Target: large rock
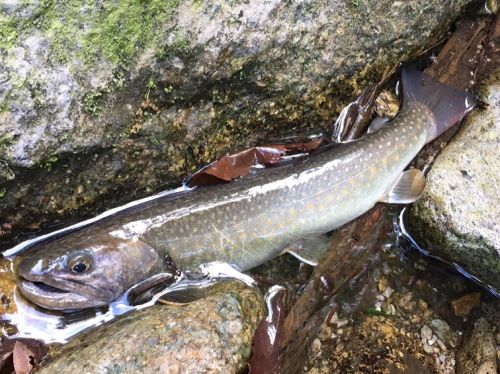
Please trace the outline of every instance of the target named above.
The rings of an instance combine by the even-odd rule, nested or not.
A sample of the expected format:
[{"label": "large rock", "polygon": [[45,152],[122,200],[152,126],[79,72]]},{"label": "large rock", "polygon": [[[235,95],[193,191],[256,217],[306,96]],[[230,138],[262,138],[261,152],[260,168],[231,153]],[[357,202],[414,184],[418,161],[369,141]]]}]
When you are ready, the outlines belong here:
[{"label": "large rock", "polygon": [[250,355],[252,337],[257,324],[264,314],[263,298],[259,292],[238,282],[229,282],[216,285],[209,296],[187,305],[157,305],[129,315],[75,339],[51,361],[40,369],[39,373],[170,373],[237,373],[241,371]]},{"label": "large rock", "polygon": [[483,110],[477,110],[469,116],[464,126],[452,141],[437,158],[427,177],[427,183],[423,196],[412,208],[410,224],[413,232],[431,252],[458,263],[466,269],[500,291],[500,193],[498,187],[500,183],[500,154],[499,150],[500,138],[500,73],[498,70],[483,90],[483,99],[489,106]]},{"label": "large rock", "polygon": [[178,181],[185,173],[233,148],[269,141],[269,136],[316,132],[327,128],[343,104],[394,66],[432,45],[446,33],[450,25],[472,0],[445,2],[438,0],[379,1],[319,0],[288,2],[274,0],[228,1],[171,0],[142,2],[137,0],[84,2],[70,1],[2,2],[0,17],[0,218],[14,222],[46,219],[76,211],[93,211],[103,200],[109,204],[136,197]]},{"label": "large rock", "polygon": [[497,358],[495,341],[493,329],[485,318],[481,318],[471,321],[464,335],[456,356],[456,374],[493,374],[498,373],[497,368]]}]

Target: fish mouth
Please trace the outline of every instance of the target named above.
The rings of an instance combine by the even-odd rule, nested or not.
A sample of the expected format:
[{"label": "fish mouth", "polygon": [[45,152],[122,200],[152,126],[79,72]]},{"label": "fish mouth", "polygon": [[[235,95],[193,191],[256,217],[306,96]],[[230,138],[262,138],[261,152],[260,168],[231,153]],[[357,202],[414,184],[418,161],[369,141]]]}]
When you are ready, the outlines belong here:
[{"label": "fish mouth", "polygon": [[[70,291],[55,287],[50,285],[46,283],[37,281],[38,282],[30,282],[32,283],[34,287],[40,288],[40,292],[44,292],[48,294],[55,293],[69,293]],[[24,280],[24,282],[29,282],[31,281]]]},{"label": "fish mouth", "polygon": [[43,308],[51,310],[76,310],[96,307],[106,305],[110,302],[109,296],[102,293],[90,286],[66,281],[60,281],[56,282],[52,280],[30,279],[23,275],[18,284],[18,288],[21,294],[29,301]]}]

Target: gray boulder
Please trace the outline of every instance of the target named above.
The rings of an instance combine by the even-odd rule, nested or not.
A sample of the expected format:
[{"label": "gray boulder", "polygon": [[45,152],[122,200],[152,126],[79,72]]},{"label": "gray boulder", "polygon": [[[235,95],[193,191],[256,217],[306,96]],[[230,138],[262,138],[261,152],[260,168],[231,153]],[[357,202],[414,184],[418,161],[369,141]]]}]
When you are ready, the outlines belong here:
[{"label": "gray boulder", "polygon": [[77,211],[81,214],[137,197],[179,182],[181,177],[230,150],[270,141],[270,136],[309,134],[327,129],[343,105],[369,83],[375,81],[397,64],[411,58],[443,37],[451,24],[473,0],[446,2],[435,0],[387,1],[315,0],[296,2],[269,0],[235,1],[155,0],[147,3],[135,1],[105,1],[83,2],[71,1],[36,2],[10,1],[1,5],[0,42],[0,218],[10,222],[30,222],[68,214]]},{"label": "gray boulder", "polygon": [[456,374],[494,374],[498,373],[497,368],[497,359],[495,341],[493,333],[493,329],[489,324],[485,318],[481,318],[471,321],[462,339],[456,355]]},{"label": "gray boulder", "polygon": [[468,117],[462,129],[437,158],[427,177],[427,183],[423,196],[412,208],[410,223],[413,232],[431,252],[462,265],[467,271],[483,280],[500,291],[500,193],[498,187],[500,183],[500,154],[499,150],[500,138],[500,72],[496,73],[483,90],[483,99],[489,106],[483,110],[477,110]]},{"label": "gray boulder", "polygon": [[265,310],[263,298],[259,292],[246,286],[239,282],[227,282],[215,285],[209,296],[187,305],[156,305],[140,311],[129,314],[120,319],[74,339],[43,366],[38,373],[179,373],[237,373],[241,371],[250,355],[253,333]]}]

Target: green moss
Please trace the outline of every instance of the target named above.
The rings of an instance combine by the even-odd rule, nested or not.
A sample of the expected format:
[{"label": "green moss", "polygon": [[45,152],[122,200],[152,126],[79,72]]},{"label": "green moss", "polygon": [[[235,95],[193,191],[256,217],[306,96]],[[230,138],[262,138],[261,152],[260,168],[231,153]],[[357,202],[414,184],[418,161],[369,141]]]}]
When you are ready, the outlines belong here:
[{"label": "green moss", "polygon": [[187,41],[184,34],[178,30],[174,32],[174,37],[172,41],[167,45],[161,45],[157,50],[155,56],[158,60],[163,60],[173,55],[177,55],[182,53],[187,47]]},{"label": "green moss", "polygon": [[52,63],[66,63],[75,59],[82,61],[87,64],[92,65],[100,59],[104,58],[114,67],[128,65],[136,54],[148,46],[160,44],[162,35],[158,32],[172,13],[180,0],[134,0],[110,1],[98,3],[89,0],[85,1],[70,0],[64,1],[44,0],[35,15],[28,19],[4,16],[0,16],[0,47],[11,47],[16,41],[24,29],[36,27],[51,39],[50,54]]},{"label": "green moss", "polygon": [[389,317],[389,316],[386,312],[377,310],[375,307],[368,307],[364,312],[366,315],[371,316],[378,316]]},{"label": "green moss", "polygon": [[7,101],[6,99],[1,102],[0,103],[0,113],[7,112],[9,109],[8,99]]},{"label": "green moss", "polygon": [[97,115],[101,110],[101,104],[103,100],[105,94],[106,93],[101,90],[93,92],[90,92],[84,95],[83,100],[83,107],[86,112],[92,115]]},{"label": "green moss", "polygon": [[59,156],[57,154],[53,153],[54,154],[50,154],[41,164],[41,166],[49,171],[52,170],[53,165],[59,160]]},{"label": "green moss", "polygon": [[13,140],[14,140],[12,135],[10,134],[3,134],[5,135],[0,135],[0,151],[5,150],[8,146],[12,144]]},{"label": "green moss", "polygon": [[0,13],[0,48],[4,48],[7,49],[11,47],[17,39],[18,31],[16,25],[16,19],[12,17],[8,17]]},{"label": "green moss", "polygon": [[359,9],[360,5],[360,0],[351,0],[350,3],[353,8],[358,9]]}]

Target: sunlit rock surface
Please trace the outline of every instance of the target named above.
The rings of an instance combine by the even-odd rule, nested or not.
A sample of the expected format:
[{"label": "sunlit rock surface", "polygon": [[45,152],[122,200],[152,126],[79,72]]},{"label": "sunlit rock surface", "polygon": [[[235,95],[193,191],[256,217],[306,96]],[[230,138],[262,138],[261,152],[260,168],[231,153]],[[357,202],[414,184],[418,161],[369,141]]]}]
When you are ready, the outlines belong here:
[{"label": "sunlit rock surface", "polygon": [[263,298],[259,292],[238,282],[227,282],[216,285],[209,296],[187,305],[156,305],[136,313],[132,313],[106,326],[98,328],[74,340],[50,362],[38,372],[42,373],[229,373],[237,373],[243,368],[250,354],[253,333],[264,312]]},{"label": "sunlit rock surface", "polygon": [[138,197],[178,182],[182,176],[231,149],[270,141],[270,137],[304,133],[316,133],[329,127],[337,112],[368,83],[375,81],[400,62],[408,60],[443,37],[452,23],[472,0],[347,1],[333,0],[290,2],[271,0],[231,1],[196,0],[85,2],[70,0],[62,2],[39,2],[8,1],[0,4],[0,217],[7,222],[36,222],[75,212],[84,213]]},{"label": "sunlit rock surface", "polygon": [[500,88],[499,71],[483,89],[483,99],[489,106],[483,110],[477,110],[468,117],[464,126],[452,141],[437,158],[428,175],[426,189],[420,201],[415,204],[411,212],[411,226],[418,239],[433,253],[454,261],[461,265],[469,272],[485,281],[500,291],[500,192],[498,188],[500,184]]}]

